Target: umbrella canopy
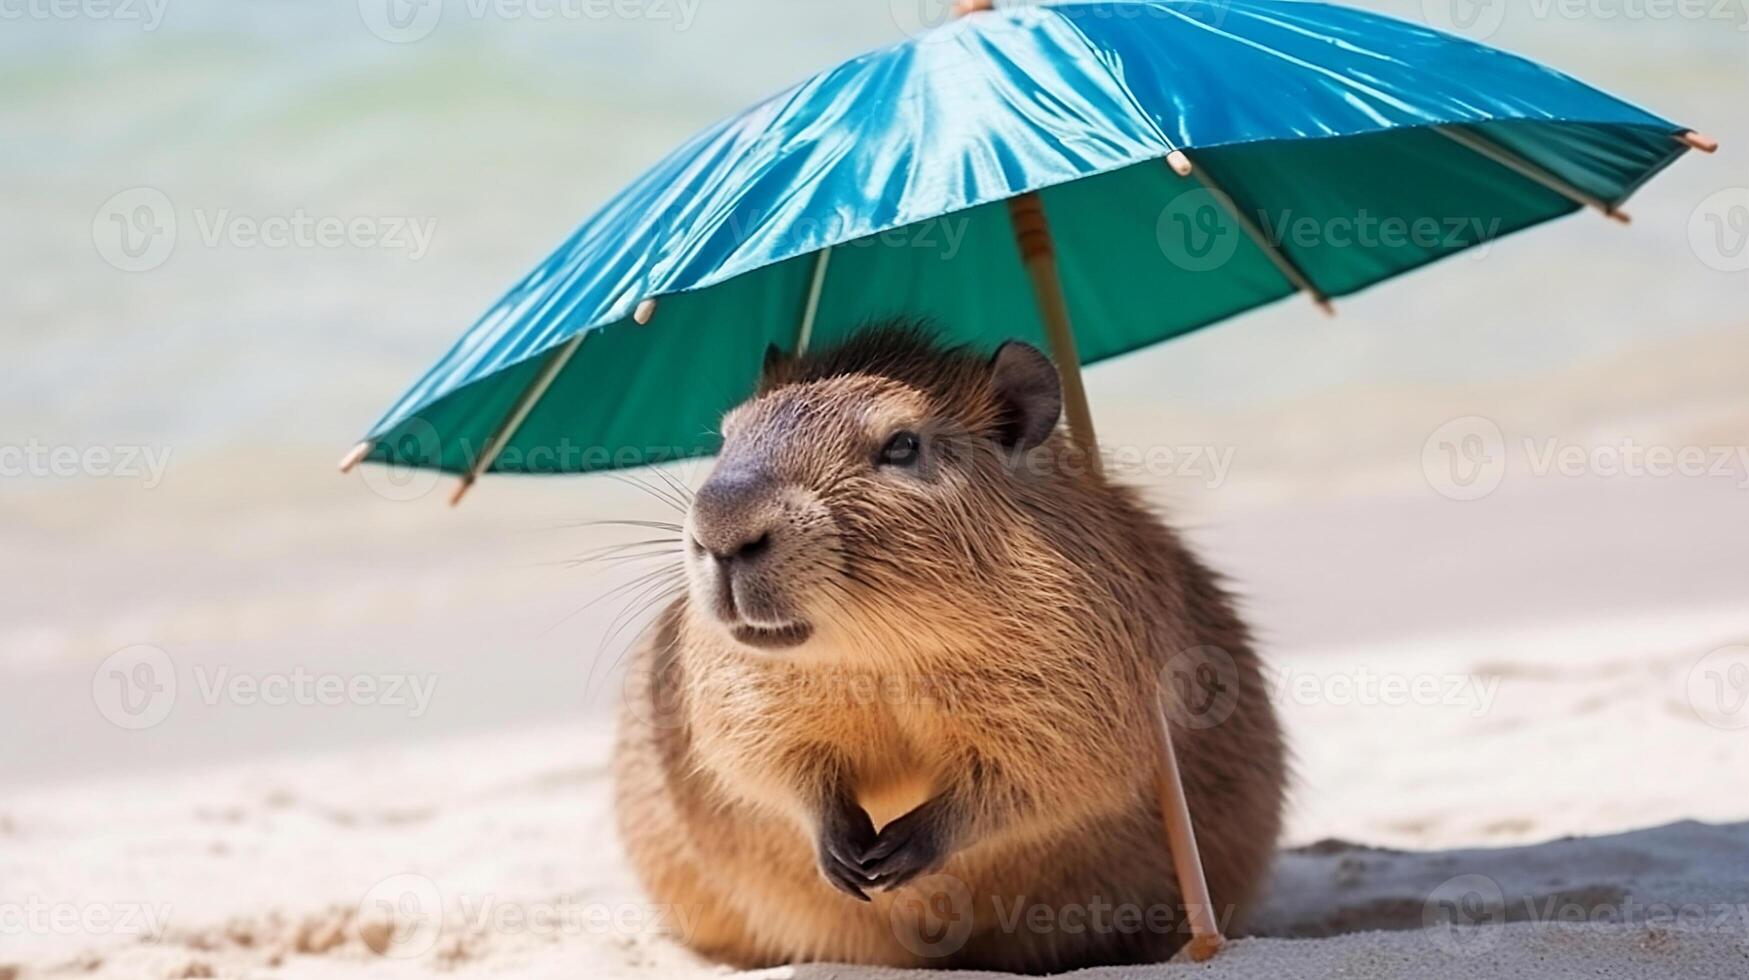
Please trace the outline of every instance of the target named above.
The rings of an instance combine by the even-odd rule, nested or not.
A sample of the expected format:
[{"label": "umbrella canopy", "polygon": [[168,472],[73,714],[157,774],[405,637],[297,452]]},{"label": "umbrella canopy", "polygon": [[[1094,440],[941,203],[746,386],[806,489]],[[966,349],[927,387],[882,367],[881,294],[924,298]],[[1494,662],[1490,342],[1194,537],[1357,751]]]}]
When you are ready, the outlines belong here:
[{"label": "umbrella canopy", "polygon": [[582,472],[714,452],[720,414],[750,392],[768,344],[789,351],[839,340],[867,321],[897,315],[930,317],[950,340],[985,345],[1046,335],[1005,200],[1038,191],[1056,246],[1058,276],[1082,362],[1092,362],[1185,333],[1298,291],[1336,298],[1461,250],[1589,205],[1606,212],[1703,137],[1533,62],[1403,21],[1327,4],[1284,0],[1108,0],[1019,7],[969,16],[827,70],[695,136],[620,193],[502,298],[381,418],[351,457],[459,472]]}]

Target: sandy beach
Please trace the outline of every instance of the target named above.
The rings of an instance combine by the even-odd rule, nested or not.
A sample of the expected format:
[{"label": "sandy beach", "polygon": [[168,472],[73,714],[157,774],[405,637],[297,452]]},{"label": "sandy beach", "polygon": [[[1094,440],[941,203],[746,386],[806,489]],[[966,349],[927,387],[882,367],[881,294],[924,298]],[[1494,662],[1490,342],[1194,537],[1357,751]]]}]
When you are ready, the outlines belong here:
[{"label": "sandy beach", "polygon": [[[1664,625],[1660,642],[1622,622],[1549,655],[1555,638],[1535,633],[1325,653],[1298,660],[1279,698],[1300,758],[1290,838],[1250,932],[1214,962],[1092,971],[1088,978],[1343,976],[1741,977],[1749,961],[1749,828],[1739,775],[1749,766],[1745,732],[1707,724],[1692,704],[1696,664],[1722,641],[1749,635],[1742,609]],[[556,977],[653,978],[722,976],[674,943],[687,911],[649,905],[623,865],[611,831],[607,735],[599,725],[563,724],[489,735],[460,735],[313,758],[274,760],[9,794],[0,810],[0,880],[25,902],[6,911],[33,926],[8,937],[0,971],[6,977]],[[1362,703],[1368,676],[1439,679],[1439,693],[1423,704]],[[763,972],[759,976],[874,980],[898,973],[816,964]]]}]

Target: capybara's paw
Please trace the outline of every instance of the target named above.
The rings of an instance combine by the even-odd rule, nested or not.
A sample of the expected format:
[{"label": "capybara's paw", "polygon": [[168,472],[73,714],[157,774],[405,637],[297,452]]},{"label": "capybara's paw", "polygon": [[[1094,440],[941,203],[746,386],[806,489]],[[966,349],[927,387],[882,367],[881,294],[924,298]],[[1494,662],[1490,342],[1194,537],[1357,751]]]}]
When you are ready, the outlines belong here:
[{"label": "capybara's paw", "polygon": [[885,889],[897,888],[924,873],[936,869],[945,861],[950,847],[945,806],[938,798],[921,805],[883,827],[874,843],[860,854],[859,867],[868,880],[869,887]]},{"label": "capybara's paw", "polygon": [[859,860],[860,855],[876,843],[877,837],[868,814],[855,802],[846,800],[829,807],[822,817],[818,845],[818,859],[821,872],[828,882],[845,893],[864,902],[870,901],[864,890],[869,882]]}]

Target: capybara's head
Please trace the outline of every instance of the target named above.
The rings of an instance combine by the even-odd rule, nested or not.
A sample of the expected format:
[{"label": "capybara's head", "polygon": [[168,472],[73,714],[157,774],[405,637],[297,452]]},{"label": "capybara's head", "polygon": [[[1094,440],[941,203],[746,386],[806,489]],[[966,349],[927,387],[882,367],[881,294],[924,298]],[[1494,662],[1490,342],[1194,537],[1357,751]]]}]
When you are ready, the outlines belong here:
[{"label": "capybara's head", "polygon": [[688,586],[695,614],[749,648],[805,654],[812,645],[852,651],[941,638],[955,624],[1003,605],[995,570],[1013,566],[1022,493],[1037,493],[1043,476],[1031,453],[1052,439],[1063,403],[1056,369],[1037,348],[1011,341],[990,354],[940,346],[915,327],[891,327],[864,332],[841,347],[795,359],[769,353],[758,393],[724,417],[722,453],[689,509],[685,530]]}]

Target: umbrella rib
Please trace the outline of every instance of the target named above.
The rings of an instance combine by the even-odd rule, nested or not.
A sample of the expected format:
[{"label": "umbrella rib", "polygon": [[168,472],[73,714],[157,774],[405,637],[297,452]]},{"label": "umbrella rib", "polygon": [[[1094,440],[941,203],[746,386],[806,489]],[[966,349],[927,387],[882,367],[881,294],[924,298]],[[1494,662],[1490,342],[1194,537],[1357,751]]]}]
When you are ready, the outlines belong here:
[{"label": "umbrella rib", "polygon": [[1433,128],[1441,135],[1506,168],[1529,180],[1566,197],[1573,202],[1594,208],[1613,220],[1625,224],[1629,222],[1629,216],[1604,199],[1581,189],[1542,166],[1522,156],[1473,130],[1450,125],[1441,125]]},{"label": "umbrella rib", "polygon": [[1204,164],[1194,164],[1183,151],[1175,151],[1166,158],[1172,170],[1181,177],[1194,176],[1228,212],[1238,226],[1266,256],[1297,291],[1305,292],[1326,315],[1334,315],[1335,310],[1328,295],[1316,286],[1311,279],[1241,208],[1234,197],[1216,182]]},{"label": "umbrella rib", "polygon": [[833,246],[828,245],[819,250],[816,254],[802,316],[799,323],[793,352],[796,357],[807,353],[814,327]]},{"label": "umbrella rib", "polygon": [[526,388],[490,438],[448,501],[452,507],[458,504],[480,474],[488,470],[579,347],[587,333],[580,332],[561,347],[554,351],[532,383]]}]

